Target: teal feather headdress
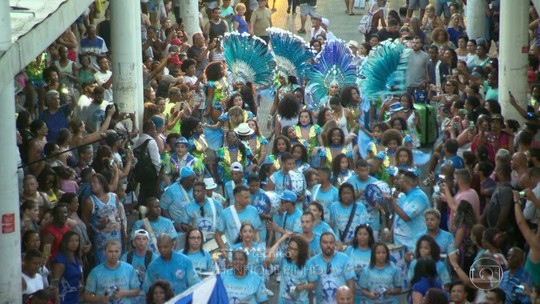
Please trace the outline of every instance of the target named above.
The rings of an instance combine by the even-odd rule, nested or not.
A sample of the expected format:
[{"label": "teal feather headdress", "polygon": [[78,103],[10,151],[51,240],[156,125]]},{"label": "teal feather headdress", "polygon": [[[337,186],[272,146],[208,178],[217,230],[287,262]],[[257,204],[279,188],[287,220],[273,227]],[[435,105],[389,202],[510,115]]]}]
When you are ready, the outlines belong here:
[{"label": "teal feather headdress", "polygon": [[224,49],[224,53],[227,65],[232,74],[232,83],[245,83],[250,82],[261,86],[265,86],[272,83],[273,71],[275,67],[275,61],[271,52],[269,52],[268,47],[264,41],[257,37],[250,37],[247,33],[243,34],[235,33],[227,33],[224,37],[222,43]]},{"label": "teal feather headdress", "polygon": [[315,102],[319,103],[321,99],[327,96],[331,85],[337,85],[340,87],[355,83],[357,78],[356,67],[352,65],[353,55],[345,42],[341,40],[333,40],[326,43],[321,51],[315,59],[317,61],[305,75],[310,79],[308,86],[311,86],[312,90],[311,93]]},{"label": "teal feather headdress", "polygon": [[276,62],[276,74],[284,77],[293,76],[297,77],[299,79],[305,76],[305,72],[311,65],[311,63],[307,61],[314,57],[314,54],[304,40],[291,32],[276,28],[269,28],[267,31],[270,43]]},{"label": "teal feather headdress", "polygon": [[406,75],[408,63],[408,57],[411,50],[405,48],[403,44],[387,40],[380,43],[381,44],[371,51],[370,55],[362,66],[361,71],[362,76],[365,78],[362,82],[363,96],[371,100],[377,99],[387,95],[400,94],[406,92]]}]

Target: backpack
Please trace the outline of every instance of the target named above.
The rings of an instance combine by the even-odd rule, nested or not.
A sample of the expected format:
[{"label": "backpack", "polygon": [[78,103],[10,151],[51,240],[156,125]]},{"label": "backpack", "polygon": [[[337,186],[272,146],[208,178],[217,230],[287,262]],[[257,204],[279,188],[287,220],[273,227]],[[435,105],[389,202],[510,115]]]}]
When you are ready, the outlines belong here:
[{"label": "backpack", "polygon": [[[146,253],[144,262],[146,270],[147,268],[148,270],[148,266],[152,260],[153,253],[151,250],[147,250]],[[132,265],[133,258],[134,254],[134,251],[130,251],[127,255],[126,260],[128,264]]]},{"label": "backpack", "polygon": [[376,12],[372,12],[371,9],[367,12],[367,14],[363,16],[360,20],[359,27],[358,25],[358,30],[360,33],[365,35],[370,33],[372,29],[372,24],[373,16],[383,9],[384,8],[379,7]]},{"label": "backpack", "polygon": [[156,169],[152,162],[150,155],[148,151],[148,144],[151,139],[147,139],[146,141],[137,148],[133,149],[133,153],[137,161],[133,170],[133,174],[135,182],[141,182],[145,180],[149,176],[157,176]]}]

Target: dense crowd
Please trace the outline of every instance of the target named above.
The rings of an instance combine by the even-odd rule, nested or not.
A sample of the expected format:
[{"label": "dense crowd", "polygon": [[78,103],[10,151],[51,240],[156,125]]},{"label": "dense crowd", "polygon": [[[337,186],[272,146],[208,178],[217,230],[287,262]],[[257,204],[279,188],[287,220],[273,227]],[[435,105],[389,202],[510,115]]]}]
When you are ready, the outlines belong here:
[{"label": "dense crowd", "polygon": [[[192,45],[182,23],[179,1],[141,0],[141,36],[143,55],[144,113],[123,113],[114,101],[111,61],[114,52],[107,4],[98,0],[65,32],[16,76],[17,128],[21,220],[23,300],[27,303],[163,303],[214,274],[219,272],[231,303],[267,303],[276,291],[279,303],[537,303],[540,290],[540,163],[539,102],[540,18],[532,5],[527,107],[509,92],[510,104],[523,118],[522,123],[502,117],[498,86],[498,27],[499,1],[486,1],[486,34],[481,39],[469,39],[462,14],[465,2],[441,0],[409,0],[401,12],[386,9],[386,1],[345,1],[347,16],[359,9],[371,17],[361,28],[360,41],[341,42],[329,29],[329,21],[317,12],[317,0],[289,0],[287,14],[300,9],[301,26],[297,32],[303,35],[308,15],[312,19],[308,46],[294,49],[294,42],[304,42],[293,34],[270,29],[275,5],[264,0],[202,0],[200,31],[192,35]],[[367,92],[364,67],[387,47],[390,39],[407,53],[406,74],[391,76],[389,91],[375,96]],[[233,39],[268,53],[258,58],[273,63],[261,68],[254,61],[240,66],[230,51]],[[330,49],[346,66],[327,66]],[[275,38],[289,40],[289,51],[281,54]],[[279,282],[279,291],[267,288],[271,275]],[[285,57],[304,58],[283,66]],[[140,134],[136,114],[144,116]],[[256,81],[245,79],[254,70]]]}]

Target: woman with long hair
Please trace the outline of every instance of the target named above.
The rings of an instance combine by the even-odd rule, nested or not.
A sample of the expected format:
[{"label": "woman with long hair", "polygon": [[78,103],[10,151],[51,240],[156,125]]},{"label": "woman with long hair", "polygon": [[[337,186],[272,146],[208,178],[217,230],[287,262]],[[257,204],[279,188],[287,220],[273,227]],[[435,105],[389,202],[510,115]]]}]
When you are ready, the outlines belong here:
[{"label": "woman with long hair", "polygon": [[352,159],[352,152],[350,151],[345,143],[345,134],[343,130],[339,127],[331,128],[328,133],[325,146],[319,150],[320,162],[320,166],[325,166],[331,169],[333,161],[337,155],[341,154],[345,154]]},{"label": "woman with long hair", "polygon": [[435,262],[436,266],[437,274],[437,278],[443,285],[448,290],[449,290],[451,279],[445,264],[441,261],[440,252],[440,248],[436,241],[429,235],[425,234],[420,237],[416,243],[415,258],[409,265],[409,268],[407,277],[407,281],[412,282],[414,274],[414,270],[417,263],[420,258],[430,258]]},{"label": "woman with long hair", "polygon": [[280,170],[281,166],[281,155],[286,152],[290,152],[291,150],[291,145],[290,140],[286,137],[282,135],[278,135],[274,140],[271,153],[274,158],[274,165],[276,169],[276,170]]},{"label": "woman with long hair", "polygon": [[89,252],[91,248],[91,243],[85,223],[82,220],[79,215],[80,211],[80,207],[79,198],[76,193],[66,192],[59,200],[59,204],[66,203],[68,210],[68,219],[67,224],[71,227],[71,231],[73,231],[79,234],[82,254],[85,254]]},{"label": "woman with long hair", "polygon": [[50,285],[54,289],[58,288],[57,293],[59,303],[77,303],[79,295],[79,286],[83,273],[82,263],[80,255],[80,237],[75,231],[67,231],[64,235],[61,241],[58,254],[53,258],[52,265],[52,279]]},{"label": "woman with long hair", "polygon": [[213,62],[208,65],[205,70],[205,74],[207,82],[207,113],[203,116],[212,118],[213,122],[217,122],[220,115],[224,112],[225,104],[228,98],[229,91],[228,86],[229,86],[225,76],[226,68],[222,62]]},{"label": "woman with long hair", "polygon": [[116,107],[109,107],[106,112],[105,119],[101,125],[100,129],[90,134],[86,134],[85,124],[80,118],[76,117],[72,118],[69,124],[69,128],[72,133],[71,145],[75,147],[81,146],[93,143],[101,139],[101,134],[106,131],[111,123],[114,113],[115,115]]},{"label": "woman with long hair", "polygon": [[356,227],[353,242],[352,240],[352,245],[347,247],[344,252],[350,259],[354,267],[356,275],[355,284],[355,303],[362,303],[364,297],[362,295],[360,284],[361,276],[363,269],[369,265],[371,254],[371,248],[375,242],[372,228],[367,224],[361,224]]},{"label": "woman with long hair", "polygon": [[459,249],[460,266],[464,269],[469,269],[473,262],[477,251],[471,237],[472,229],[476,222],[476,217],[472,205],[468,201],[462,200],[459,204],[454,218],[453,227],[455,228],[454,235],[454,240],[455,248]]},{"label": "woman with long hair", "polygon": [[390,253],[386,244],[377,242],[373,245],[370,260],[369,266],[364,268],[361,277],[362,279],[360,283],[362,294],[365,298],[367,303],[378,303],[377,299],[381,300],[384,299],[386,304],[387,303],[397,304],[396,295],[400,293],[403,287],[400,271],[390,260]]},{"label": "woman with long hair", "polygon": [[230,248],[233,250],[242,250],[248,253],[248,265],[250,269],[258,271],[261,275],[264,271],[263,265],[264,261],[264,257],[266,249],[264,244],[260,244],[255,241],[255,234],[256,232],[253,225],[247,222],[242,223],[238,237],[235,241],[235,244]]},{"label": "woman with long hair", "polygon": [[102,174],[94,174],[90,180],[92,194],[85,202],[82,209],[81,216],[87,227],[91,238],[93,242],[94,256],[97,264],[105,261],[104,250],[105,243],[110,240],[116,240],[121,244],[125,244],[126,233],[125,225],[126,225],[124,209],[117,196],[111,192],[106,179]]},{"label": "woman with long hair", "polygon": [[328,223],[324,221],[324,208],[321,203],[314,201],[309,204],[308,208],[311,213],[312,213],[314,217],[313,228],[314,233],[321,235],[325,232],[333,232],[333,231],[331,227]]},{"label": "woman with long hair", "polygon": [[291,148],[291,153],[295,159],[295,169],[302,173],[310,168],[309,162],[308,151],[304,145],[300,143],[296,143],[298,144],[294,144]]},{"label": "woman with long hair", "polygon": [[[309,298],[309,294],[316,286],[315,282],[308,282],[310,272],[309,253],[309,245],[303,236],[291,234],[284,234],[269,250],[266,259],[266,263],[271,263],[280,265],[280,286],[279,291],[280,299],[279,303],[301,303],[305,304],[310,303]],[[287,241],[289,239],[285,255],[279,255],[275,253],[281,244]]]},{"label": "woman with long hair", "polygon": [[412,304],[419,304],[423,303],[423,299],[429,289],[432,288],[442,289],[441,282],[437,278],[437,272],[435,263],[432,259],[423,257],[417,260],[417,262],[414,268],[414,273],[413,277],[411,281],[412,299]]},{"label": "woman with long hair", "polygon": [[356,122],[353,117],[351,111],[347,108],[343,107],[342,104],[341,98],[336,95],[330,98],[329,103],[330,107],[333,112],[333,119],[337,121],[338,127],[342,129],[346,138],[350,132],[354,133],[356,129]]},{"label": "woman with long hair", "polygon": [[42,160],[44,160],[44,148],[47,141],[46,137],[48,133],[47,125],[43,121],[39,120],[34,120],[30,125],[30,130],[34,137],[29,141],[28,147],[28,153],[26,157],[31,173],[35,175],[35,176],[39,176],[46,166],[46,162]]},{"label": "woman with long hair", "polygon": [[194,117],[188,117],[182,121],[181,136],[186,138],[189,143],[189,152],[194,156],[204,161],[205,161],[206,157],[206,152],[208,148],[208,144],[205,139],[205,135],[203,129],[203,125],[199,119]]},{"label": "woman with long hair", "polygon": [[354,169],[353,171],[354,166],[351,158],[350,158],[345,154],[341,154],[337,155],[332,165],[332,169],[334,185],[337,187],[344,183],[354,174]]},{"label": "woman with long hair", "polygon": [[192,262],[194,268],[199,275],[202,273],[208,273],[214,271],[214,264],[211,256],[209,252],[203,249],[202,245],[205,241],[201,230],[196,228],[190,228],[186,234],[185,245],[184,244],[183,254],[187,256]]},{"label": "woman with long hair", "polygon": [[304,109],[299,112],[299,116],[298,123],[292,127],[300,143],[307,147],[310,159],[315,148],[322,145],[322,141],[321,134],[322,130],[319,125],[315,124],[310,110]]}]

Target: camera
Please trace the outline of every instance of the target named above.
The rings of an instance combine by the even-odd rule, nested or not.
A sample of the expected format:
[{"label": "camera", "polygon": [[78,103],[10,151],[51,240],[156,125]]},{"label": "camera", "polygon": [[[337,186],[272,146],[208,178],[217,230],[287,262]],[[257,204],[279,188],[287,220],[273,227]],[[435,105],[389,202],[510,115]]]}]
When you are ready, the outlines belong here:
[{"label": "camera", "polygon": [[520,191],[519,194],[519,198],[521,199],[525,198],[525,192],[524,191]]},{"label": "camera", "polygon": [[525,286],[523,285],[515,285],[513,289],[513,292],[516,294],[521,294],[525,292]]}]

